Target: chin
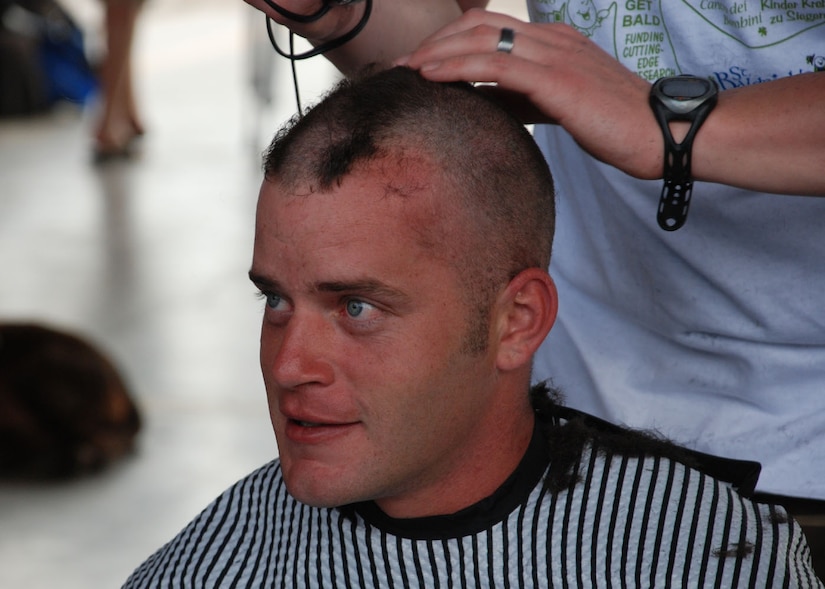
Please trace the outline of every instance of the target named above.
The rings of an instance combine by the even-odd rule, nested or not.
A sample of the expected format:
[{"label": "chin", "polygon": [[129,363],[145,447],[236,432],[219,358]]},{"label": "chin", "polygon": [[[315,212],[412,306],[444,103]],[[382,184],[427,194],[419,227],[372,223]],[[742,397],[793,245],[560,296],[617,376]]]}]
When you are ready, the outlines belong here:
[{"label": "chin", "polygon": [[313,507],[324,508],[333,508],[359,501],[353,494],[331,484],[333,482],[340,482],[340,477],[336,474],[315,472],[311,474],[287,467],[283,467],[284,480],[288,493],[302,503]]},{"label": "chin", "polygon": [[334,508],[349,504],[357,501],[349,498],[344,494],[339,494],[328,488],[321,491],[307,489],[301,485],[291,485],[287,482],[286,487],[288,492],[296,499],[300,502],[309,506],[319,508]]}]

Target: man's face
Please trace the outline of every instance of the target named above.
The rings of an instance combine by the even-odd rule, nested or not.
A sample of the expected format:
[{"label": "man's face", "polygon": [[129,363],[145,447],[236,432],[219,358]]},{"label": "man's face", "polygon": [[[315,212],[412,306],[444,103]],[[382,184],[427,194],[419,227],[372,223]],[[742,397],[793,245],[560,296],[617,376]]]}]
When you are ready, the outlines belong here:
[{"label": "man's face", "polygon": [[[496,435],[494,425],[495,351],[468,353],[465,338],[474,310],[468,309],[458,272],[443,259],[444,244],[422,245],[422,230],[446,212],[431,195],[441,188],[418,175],[414,188],[396,173],[374,166],[375,171],[354,172],[328,194],[312,194],[301,186],[297,196],[265,181],[260,194],[251,278],[266,297],[261,339],[261,363],[284,475],[290,492],[304,502],[319,506],[334,506],[373,499],[390,515],[409,517],[433,511],[440,498],[449,496],[452,481],[478,473],[467,472],[484,459],[482,450]],[[393,190],[401,185],[403,195]]]}]

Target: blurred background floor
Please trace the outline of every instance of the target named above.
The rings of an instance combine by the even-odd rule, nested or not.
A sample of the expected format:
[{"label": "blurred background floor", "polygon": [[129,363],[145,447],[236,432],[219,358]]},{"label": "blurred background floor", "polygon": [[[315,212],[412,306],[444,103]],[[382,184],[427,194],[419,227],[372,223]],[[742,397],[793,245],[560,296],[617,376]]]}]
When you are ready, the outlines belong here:
[{"label": "blurred background floor", "polygon": [[[36,118],[0,119],[0,321],[36,321],[85,335],[113,358],[127,379],[145,418],[136,453],[113,468],[90,478],[60,485],[0,484],[0,588],[119,587],[135,566],[177,532],[213,498],[241,476],[277,455],[257,361],[259,315],[262,307],[246,277],[251,255],[255,202],[260,181],[260,153],[275,129],[296,110],[289,68],[267,49],[262,16],[239,0],[154,0],[147,2],[138,23],[135,49],[138,93],[149,129],[137,158],[96,166],[91,163],[90,114],[70,105]],[[337,77],[321,58],[297,66],[303,102],[311,102]],[[65,5],[85,29],[91,43],[101,34],[100,4],[93,0],[64,0]],[[263,104],[252,92],[251,55],[267,55],[265,71],[272,73],[272,104]],[[491,6],[520,14],[521,0],[497,0]]]}]

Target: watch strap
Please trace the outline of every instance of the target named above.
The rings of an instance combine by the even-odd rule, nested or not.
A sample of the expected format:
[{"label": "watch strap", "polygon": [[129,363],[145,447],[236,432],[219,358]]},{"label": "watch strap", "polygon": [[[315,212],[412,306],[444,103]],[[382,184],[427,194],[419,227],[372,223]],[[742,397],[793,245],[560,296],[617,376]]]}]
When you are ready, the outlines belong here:
[{"label": "watch strap", "polygon": [[[688,213],[693,187],[691,164],[692,147],[697,132],[717,103],[718,85],[711,79],[704,79],[689,75],[681,75],[658,79],[651,88],[650,104],[658,124],[663,134],[664,144],[663,186],[657,210],[657,222],[663,230],[674,231],[684,225]],[[683,121],[691,124],[682,142],[676,142],[669,127],[672,121]],[[698,81],[705,89],[701,92],[696,92],[687,86],[695,86]]]},{"label": "watch strap", "polygon": [[691,170],[692,145],[698,130],[714,106],[716,101],[703,104],[692,112],[691,125],[686,136],[677,144],[670,130],[669,123],[673,120],[687,120],[683,117],[678,117],[663,108],[654,109],[663,133],[665,146],[664,171],[663,175],[664,181],[657,213],[657,221],[662,230],[673,231],[678,229],[686,222],[693,185]]}]

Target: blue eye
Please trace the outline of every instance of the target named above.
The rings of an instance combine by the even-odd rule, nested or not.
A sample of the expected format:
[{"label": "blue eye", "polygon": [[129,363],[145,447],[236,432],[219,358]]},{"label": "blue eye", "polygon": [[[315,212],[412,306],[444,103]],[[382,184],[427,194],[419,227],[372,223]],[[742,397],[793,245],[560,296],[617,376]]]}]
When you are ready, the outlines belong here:
[{"label": "blue eye", "polygon": [[266,302],[267,306],[274,308],[278,306],[282,299],[283,298],[279,295],[274,294],[270,293],[265,294]]},{"label": "blue eye", "polygon": [[358,321],[360,323],[372,323],[381,316],[380,310],[374,305],[356,298],[346,299],[344,306],[344,312],[349,319]]},{"label": "blue eye", "polygon": [[265,300],[266,306],[269,309],[276,311],[285,311],[287,310],[285,306],[288,302],[280,295],[275,293],[269,292],[262,292],[261,294]]},{"label": "blue eye", "polygon": [[366,309],[371,306],[364,302],[354,299],[346,302],[346,310],[347,314],[351,317],[356,318],[363,314]]}]

